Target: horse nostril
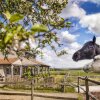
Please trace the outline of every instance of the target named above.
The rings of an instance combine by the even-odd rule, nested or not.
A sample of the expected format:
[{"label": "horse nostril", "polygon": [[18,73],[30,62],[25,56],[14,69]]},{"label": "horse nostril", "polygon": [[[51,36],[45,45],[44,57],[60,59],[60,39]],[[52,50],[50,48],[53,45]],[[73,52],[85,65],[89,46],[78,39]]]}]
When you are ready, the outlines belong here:
[{"label": "horse nostril", "polygon": [[76,60],[78,56],[79,55],[75,54],[73,56],[73,60],[76,61]]},{"label": "horse nostril", "polygon": [[80,58],[80,54],[81,53],[77,52],[75,53],[74,54],[72,59],[75,61],[78,61]]}]

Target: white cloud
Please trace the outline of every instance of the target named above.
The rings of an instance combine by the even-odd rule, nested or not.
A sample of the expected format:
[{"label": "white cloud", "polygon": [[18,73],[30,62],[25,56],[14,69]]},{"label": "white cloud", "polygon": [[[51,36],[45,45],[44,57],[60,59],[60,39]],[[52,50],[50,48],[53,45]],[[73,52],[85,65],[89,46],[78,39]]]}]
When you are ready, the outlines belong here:
[{"label": "white cloud", "polygon": [[68,43],[72,43],[76,40],[77,36],[78,35],[73,35],[68,32],[69,31],[64,31],[60,33],[62,34],[61,35],[62,37],[61,36],[62,40],[63,40]]},{"label": "white cloud", "polygon": [[70,44],[73,49],[77,49],[81,48],[81,45],[79,43],[75,42],[74,42]]},{"label": "white cloud", "polygon": [[37,43],[36,43],[34,38],[31,36],[30,35],[29,41],[31,49],[32,48],[36,48],[37,47]]},{"label": "white cloud", "polygon": [[80,23],[82,26],[83,27],[88,27],[89,30],[95,33],[95,34],[100,33],[100,20],[99,22],[100,17],[100,13],[96,13],[98,14],[87,15],[83,17],[80,21]]},{"label": "white cloud", "polygon": [[64,55],[60,57],[57,57],[55,53],[51,50],[47,49],[43,50],[45,51],[43,59],[42,59],[39,57],[37,57],[38,60],[43,62],[51,66],[51,67],[60,68],[75,68],[82,67],[86,64],[92,61],[90,60],[83,60],[78,62],[74,62],[72,59],[72,56],[75,51],[73,49],[69,49],[69,51],[67,47],[67,52],[69,52],[69,54]]},{"label": "white cloud", "polygon": [[95,3],[99,5],[100,4],[100,0],[67,0],[70,2],[80,3],[81,2],[90,2]]},{"label": "white cloud", "polygon": [[68,54],[71,55],[76,51],[76,50],[72,48],[65,47],[63,48],[66,52],[67,51]]},{"label": "white cloud", "polygon": [[61,35],[59,36],[61,40],[62,43],[63,41],[64,45],[65,43],[69,50],[69,48],[76,50],[80,48],[81,46],[77,41],[76,43],[77,37],[80,35],[75,35],[71,34],[67,31],[65,31],[61,32]]},{"label": "white cloud", "polygon": [[84,17],[86,13],[82,8],[78,7],[80,6],[75,3],[71,4],[66,5],[66,8],[63,9],[60,15],[60,16],[64,18],[75,17],[79,18],[79,19],[83,17],[83,15]]},{"label": "white cloud", "polygon": [[100,37],[97,37],[96,39],[96,43],[100,45]]}]

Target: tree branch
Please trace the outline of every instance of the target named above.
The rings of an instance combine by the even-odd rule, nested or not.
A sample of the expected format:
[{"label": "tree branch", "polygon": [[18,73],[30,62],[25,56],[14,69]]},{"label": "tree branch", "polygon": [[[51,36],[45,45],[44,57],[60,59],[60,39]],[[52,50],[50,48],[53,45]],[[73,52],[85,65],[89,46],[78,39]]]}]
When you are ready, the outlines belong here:
[{"label": "tree branch", "polygon": [[[44,32],[43,34],[39,34],[33,38],[39,38],[37,37],[45,36],[45,34],[50,32],[54,30],[55,29],[56,29],[54,26],[53,28],[48,31],[49,32]],[[65,19],[63,22],[55,26],[60,26],[65,23],[68,19]]]}]

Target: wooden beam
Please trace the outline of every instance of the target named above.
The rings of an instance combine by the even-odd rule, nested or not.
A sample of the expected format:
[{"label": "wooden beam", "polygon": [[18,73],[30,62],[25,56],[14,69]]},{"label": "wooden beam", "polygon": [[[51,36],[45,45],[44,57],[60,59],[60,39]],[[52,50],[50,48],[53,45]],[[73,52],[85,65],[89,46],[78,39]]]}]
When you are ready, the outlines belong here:
[{"label": "wooden beam", "polygon": [[11,69],[11,76],[13,79],[13,68],[14,66],[12,64]]},{"label": "wooden beam", "polygon": [[23,67],[21,65],[20,67],[20,79],[22,77],[23,71]]}]

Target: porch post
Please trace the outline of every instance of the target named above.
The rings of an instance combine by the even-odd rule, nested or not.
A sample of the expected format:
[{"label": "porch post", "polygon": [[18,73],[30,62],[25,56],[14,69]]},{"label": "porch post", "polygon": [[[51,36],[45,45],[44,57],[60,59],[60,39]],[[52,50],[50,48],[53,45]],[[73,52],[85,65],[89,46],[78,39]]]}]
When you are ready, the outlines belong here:
[{"label": "porch post", "polygon": [[21,65],[20,67],[20,79],[22,77],[23,71],[23,67]]},{"label": "porch post", "polygon": [[12,64],[11,69],[11,76],[13,79],[13,68],[14,66]]},{"label": "porch post", "polygon": [[47,67],[45,67],[45,74],[47,74]]},{"label": "porch post", "polygon": [[48,73],[50,76],[50,68],[48,66]]},{"label": "porch post", "polygon": [[37,66],[38,70],[38,74],[40,74],[40,66]]},{"label": "porch post", "polygon": [[44,67],[42,65],[42,74],[44,74]]}]

